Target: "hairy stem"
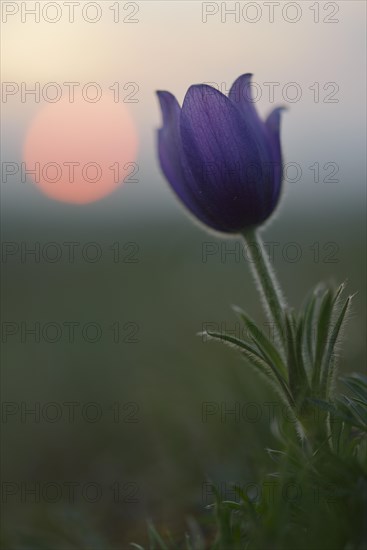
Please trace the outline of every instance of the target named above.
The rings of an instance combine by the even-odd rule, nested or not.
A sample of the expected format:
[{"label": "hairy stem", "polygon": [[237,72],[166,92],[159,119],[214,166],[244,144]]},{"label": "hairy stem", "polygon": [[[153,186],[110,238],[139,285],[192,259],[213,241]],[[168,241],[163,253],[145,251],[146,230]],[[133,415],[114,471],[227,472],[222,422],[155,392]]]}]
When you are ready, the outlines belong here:
[{"label": "hairy stem", "polygon": [[259,290],[264,307],[269,320],[273,324],[278,341],[284,354],[286,348],[286,339],[284,327],[284,312],[286,303],[281,291],[273,269],[261,238],[255,229],[251,229],[244,232],[243,235],[252,272]]}]

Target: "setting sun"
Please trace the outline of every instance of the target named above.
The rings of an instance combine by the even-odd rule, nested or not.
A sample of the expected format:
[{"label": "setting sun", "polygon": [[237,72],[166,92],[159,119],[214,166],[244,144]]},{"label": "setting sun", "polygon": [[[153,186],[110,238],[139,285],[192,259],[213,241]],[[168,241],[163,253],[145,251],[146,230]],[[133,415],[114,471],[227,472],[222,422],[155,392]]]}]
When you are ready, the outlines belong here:
[{"label": "setting sun", "polygon": [[103,90],[99,97],[90,91],[88,95],[76,92],[73,99],[71,94],[56,103],[49,103],[42,106],[31,123],[26,135],[23,154],[26,170],[39,189],[48,196],[59,201],[82,204],[96,201],[109,194],[130,177],[131,179],[136,169],[135,163],[138,141],[136,129],[127,107],[122,103],[115,102],[112,94]]}]

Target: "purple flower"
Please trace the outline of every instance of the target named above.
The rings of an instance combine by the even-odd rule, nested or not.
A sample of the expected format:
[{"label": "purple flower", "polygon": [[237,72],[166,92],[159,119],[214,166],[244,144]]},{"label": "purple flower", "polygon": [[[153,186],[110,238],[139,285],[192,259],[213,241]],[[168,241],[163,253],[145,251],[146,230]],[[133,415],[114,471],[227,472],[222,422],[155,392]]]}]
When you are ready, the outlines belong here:
[{"label": "purple flower", "polygon": [[264,123],[258,115],[250,95],[251,73],[239,77],[232,86],[228,97],[209,85],[193,85],[188,89],[181,109],[174,95],[166,91],[157,91],[163,115],[163,126],[158,132],[158,144],[160,164],[164,174],[175,192],[186,206],[198,219],[216,230],[228,233],[237,233],[262,223],[271,215],[277,204],[281,190],[282,170],[281,148],[279,133],[281,108],[273,110]]}]

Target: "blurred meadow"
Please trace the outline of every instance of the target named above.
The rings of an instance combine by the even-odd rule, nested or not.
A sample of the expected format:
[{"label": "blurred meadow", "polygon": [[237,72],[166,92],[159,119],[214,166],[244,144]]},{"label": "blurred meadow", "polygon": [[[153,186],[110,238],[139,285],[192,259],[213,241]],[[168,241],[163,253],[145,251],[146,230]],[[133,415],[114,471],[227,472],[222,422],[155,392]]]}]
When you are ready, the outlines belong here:
[{"label": "blurred meadow", "polygon": [[[206,483],[256,483],[270,467],[265,448],[273,445],[268,403],[279,400],[236,353],[197,334],[210,325],[219,330],[240,330],[230,305],[241,305],[259,322],[266,321],[238,238],[224,239],[192,223],[162,177],[156,158],[155,130],[161,125],[155,89],[168,89],[181,101],[188,85],[198,82],[223,82],[227,88],[239,74],[252,71],[256,82],[298,82],[304,94],[284,115],[282,137],[285,162],[294,162],[303,169],[298,181],[286,181],[279,210],[264,228],[263,237],[273,253],[273,262],[290,304],[298,309],[309,290],[320,281],[347,282],[348,292],[356,295],[339,363],[342,374],[362,370],[365,363],[365,166],[363,158],[365,141],[363,23],[365,5],[361,2],[339,2],[338,24],[315,24],[304,1],[301,21],[291,25],[279,16],[273,24],[264,16],[255,24],[212,16],[203,24],[201,2],[134,2],[139,8],[136,24],[111,23],[111,9],[95,26],[78,19],[75,24],[21,21],[18,13],[2,23],[3,82],[100,82],[105,88],[117,81],[138,83],[138,103],[126,104],[138,135],[137,177],[94,203],[72,204],[52,199],[38,189],[30,177],[21,183],[19,175],[2,181],[2,422],[2,500],[3,548],[63,550],[78,548],[100,550],[128,548],[131,541],[146,543],[146,521],[151,518],[160,529],[180,533],[194,516],[211,532],[211,514],[204,508],[209,502]],[[2,162],[22,162],[25,136],[41,105],[15,94],[2,103]],[[337,103],[315,102],[309,88],[314,83],[337,82]],[[245,418],[219,412],[255,403]],[[338,172],[334,181],[325,180],[324,164],[337,163]],[[271,108],[264,87],[259,109],[262,115]],[[313,163],[320,163],[321,177],[315,182]],[[74,260],[70,256],[70,243],[74,243]],[[74,418],[68,416],[74,402]],[[285,101],[276,95],[276,105]]]}]

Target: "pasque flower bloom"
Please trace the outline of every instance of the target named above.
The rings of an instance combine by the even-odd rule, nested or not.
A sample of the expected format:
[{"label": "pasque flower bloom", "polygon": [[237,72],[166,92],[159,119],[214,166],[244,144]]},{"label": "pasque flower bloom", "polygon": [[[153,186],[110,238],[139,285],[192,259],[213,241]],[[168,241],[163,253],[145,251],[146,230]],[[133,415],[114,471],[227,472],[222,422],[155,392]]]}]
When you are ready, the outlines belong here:
[{"label": "pasque flower bloom", "polygon": [[188,89],[181,109],[174,95],[166,91],[157,91],[163,115],[163,126],[158,132],[158,145],[161,168],[171,186],[188,209],[200,220],[216,230],[228,233],[238,233],[262,223],[273,213],[279,199],[282,176],[281,147],[279,134],[281,108],[273,110],[264,123],[259,117],[250,94],[251,74],[244,74],[233,83],[228,97],[209,85],[193,85]]}]

